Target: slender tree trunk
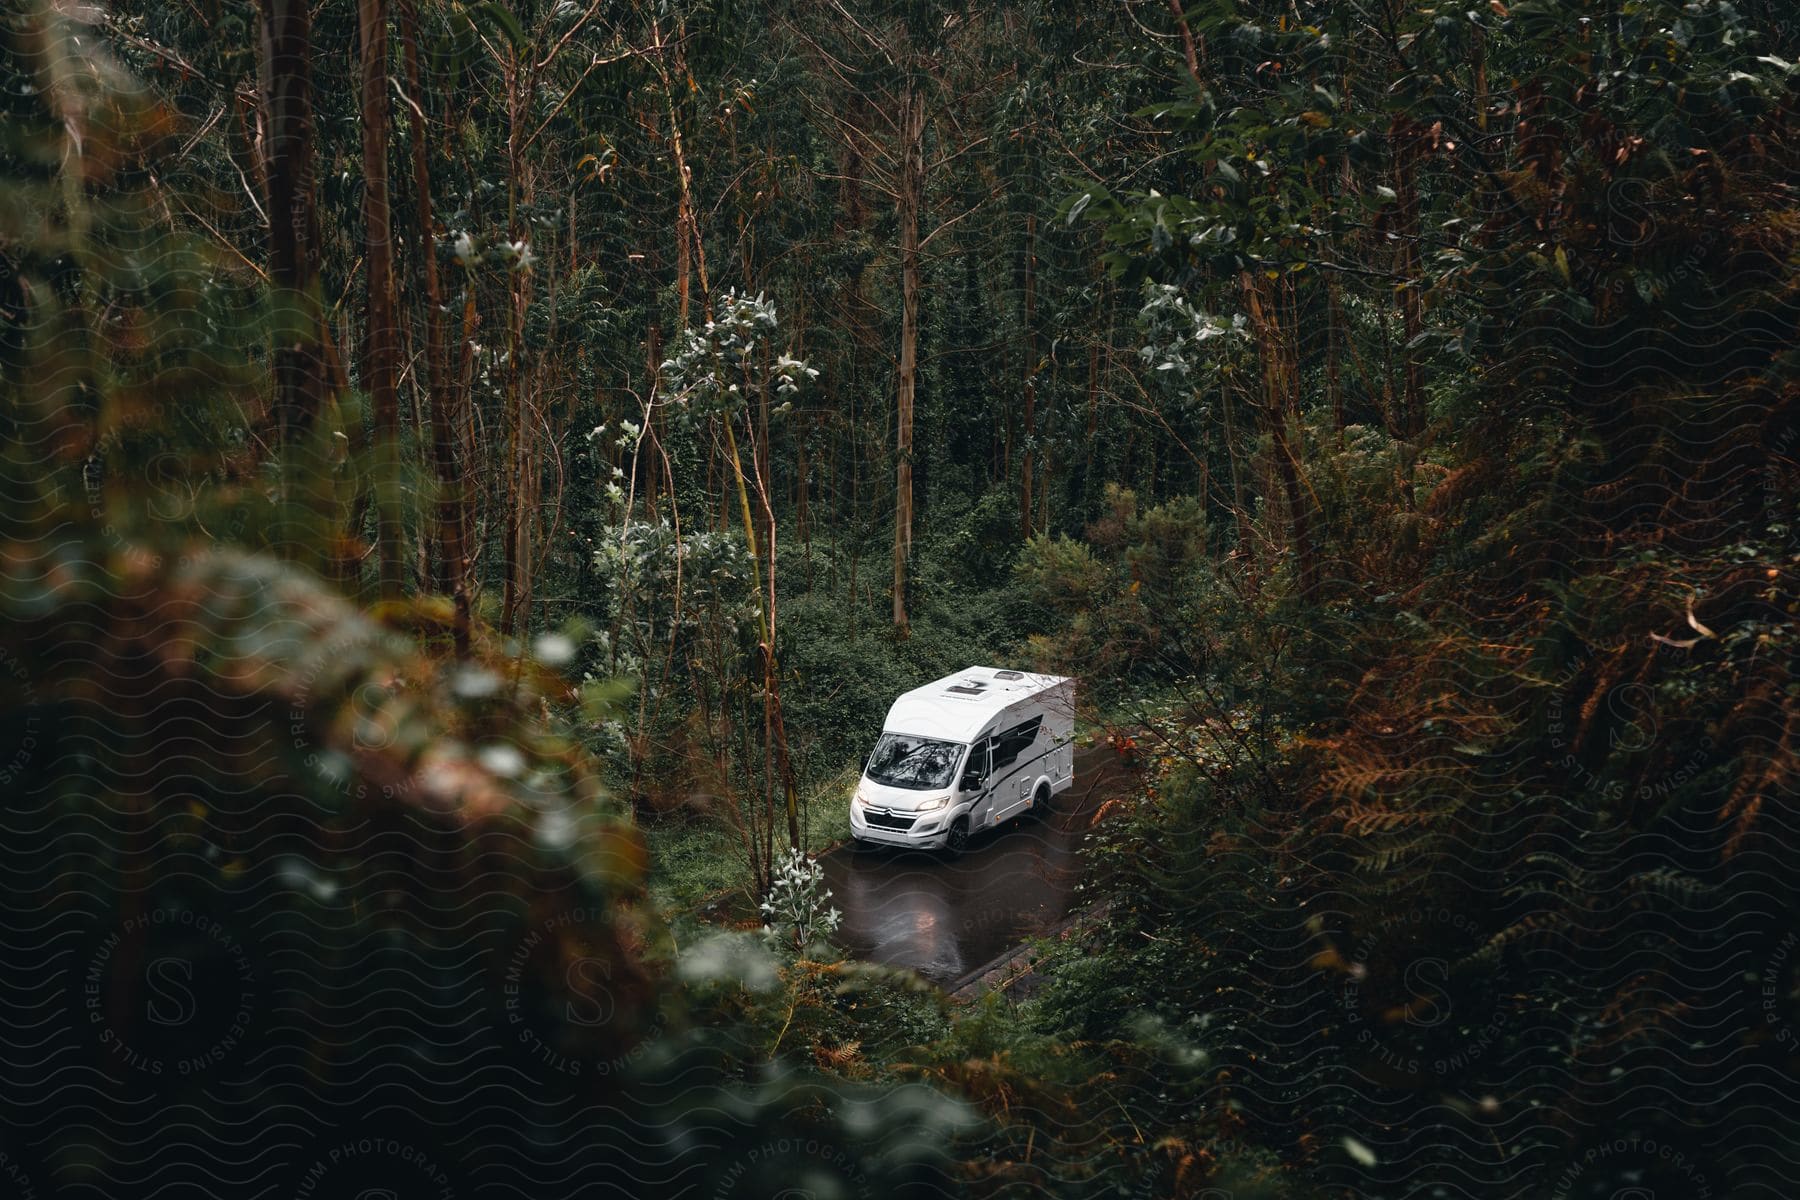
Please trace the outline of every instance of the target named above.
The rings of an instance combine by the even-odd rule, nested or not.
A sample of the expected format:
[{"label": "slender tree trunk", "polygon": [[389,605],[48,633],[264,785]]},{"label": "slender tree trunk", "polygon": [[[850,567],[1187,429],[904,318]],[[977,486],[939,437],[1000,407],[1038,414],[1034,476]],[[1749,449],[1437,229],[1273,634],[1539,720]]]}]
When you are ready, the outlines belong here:
[{"label": "slender tree trunk", "polygon": [[[770,455],[769,430],[770,409],[769,372],[772,365],[772,350],[765,344],[762,353],[762,375],[758,391],[755,457],[769,475],[769,483],[773,482],[773,461]],[[746,272],[746,279],[751,278]]]},{"label": "slender tree trunk", "polygon": [[398,11],[411,108],[412,154],[418,246],[416,255],[422,276],[426,338],[425,375],[432,431],[432,459],[437,486],[435,588],[453,598],[453,635],[458,656],[468,652],[471,619],[467,583],[467,555],[465,547],[465,491],[457,456],[459,422],[454,413],[446,353],[443,306],[432,211],[428,124],[418,49],[417,0],[401,0]]},{"label": "slender tree trunk", "polygon": [[1341,375],[1342,344],[1345,336],[1339,283],[1334,272],[1327,272],[1326,279],[1328,313],[1327,318],[1327,398],[1332,409],[1335,429],[1341,434],[1345,427]]},{"label": "slender tree trunk", "polygon": [[[634,453],[632,469],[639,476],[646,514],[655,514],[660,473],[654,469],[656,464],[642,451],[645,444],[654,445],[660,419],[657,409],[653,406],[646,415],[645,425]],[[646,394],[653,394],[658,384],[663,346],[663,334],[661,322],[652,318],[646,336]]]},{"label": "slender tree trunk", "polygon": [[[479,606],[482,589],[479,565],[489,550],[495,521],[492,495],[482,482],[493,477],[498,456],[484,435],[486,430],[476,407],[474,381],[478,347],[473,339],[484,321],[478,307],[478,291],[472,278],[465,280],[465,290],[461,347],[459,354],[459,386],[457,412],[461,419],[459,457],[466,467],[471,489],[464,534],[470,566],[467,577],[472,607]],[[482,351],[490,362],[489,371],[498,371],[491,351]]]},{"label": "slender tree trunk", "polygon": [[[764,644],[762,648],[765,706],[764,716],[766,744],[782,788],[790,847],[797,849],[801,846],[798,812],[798,786],[790,755],[780,694],[779,661],[775,651],[777,624],[777,530],[769,495],[769,464],[753,457],[752,469],[765,519],[767,598],[765,608]],[[728,419],[726,429],[747,536],[750,540],[754,564],[755,540],[742,466]]]},{"label": "slender tree trunk", "polygon": [[380,589],[383,598],[397,598],[403,590],[405,572],[402,522],[398,508],[398,466],[399,419],[397,377],[398,350],[388,176],[387,25],[386,0],[359,0],[359,25],[362,57],[361,96],[366,303],[362,359],[363,383],[370,397],[374,428],[375,496]]},{"label": "slender tree trunk", "polygon": [[1231,480],[1234,517],[1240,551],[1246,556],[1252,555],[1254,546],[1244,483],[1240,449],[1236,430],[1235,411],[1230,384],[1221,387],[1221,399],[1224,417],[1227,458]]},{"label": "slender tree trunk", "polygon": [[1272,296],[1266,304],[1262,284],[1246,271],[1240,278],[1263,365],[1263,395],[1256,409],[1271,440],[1271,467],[1282,490],[1290,541],[1295,555],[1297,590],[1302,599],[1311,598],[1317,586],[1317,566],[1311,510],[1299,472],[1297,454],[1290,431],[1290,420],[1297,415],[1297,372],[1291,371],[1286,332],[1282,329],[1278,301]]},{"label": "slender tree trunk", "polygon": [[[505,514],[503,529],[503,591],[499,626],[501,634],[526,633],[529,623],[530,570],[533,556],[534,504],[539,482],[537,456],[535,452],[536,411],[531,398],[531,377],[525,366],[524,329],[533,280],[529,271],[518,271],[509,276],[508,381],[507,412],[509,443]],[[530,116],[529,105],[533,89],[520,60],[509,67],[506,81],[509,117],[508,164],[509,194],[508,228],[513,239],[524,240],[517,209],[522,201],[528,205],[533,198],[531,175],[524,162],[524,139]]]},{"label": "slender tree trunk", "polygon": [[[498,630],[503,637],[512,634],[519,595],[520,543],[524,521],[523,469],[526,452],[522,373],[521,368],[520,304],[518,280],[507,278],[507,378],[504,414],[506,440],[503,472],[499,484],[501,495],[501,597]],[[517,64],[506,81],[512,118],[512,135],[509,146],[509,216],[517,209],[517,148],[520,132],[516,98]]]},{"label": "slender tree trunk", "polygon": [[267,151],[265,172],[270,233],[270,278],[274,293],[274,440],[287,446],[305,437],[329,398],[331,381],[326,330],[318,292],[320,250],[315,195],[310,13],[307,0],[261,0],[262,90],[266,107]]},{"label": "slender tree trunk", "polygon": [[1186,64],[1189,74],[1198,86],[1204,87],[1202,76],[1201,51],[1202,47],[1193,33],[1186,17],[1180,0],[1169,0],[1169,6],[1182,40]]},{"label": "slender tree trunk", "polygon": [[1288,414],[1278,410],[1268,413],[1274,450],[1273,455],[1275,469],[1283,487],[1296,559],[1297,590],[1301,599],[1308,599],[1314,594],[1317,584],[1317,571],[1311,513],[1298,472],[1297,459],[1288,429]]},{"label": "slender tree trunk", "polygon": [[269,183],[266,173],[265,140],[267,113],[261,106],[261,97],[253,92],[248,98],[242,91],[234,90],[231,99],[238,136],[227,141],[233,163],[249,182],[253,192],[267,202],[269,195]]},{"label": "slender tree trunk", "polygon": [[690,243],[686,230],[687,218],[684,205],[679,205],[676,227],[677,233],[677,250],[678,328],[685,329],[690,326],[690,278],[692,271]]},{"label": "slender tree trunk", "polygon": [[[1051,524],[1050,505],[1054,477],[1053,460],[1049,451],[1051,438],[1047,435],[1044,453],[1038,457],[1036,469],[1035,487],[1038,509],[1037,531],[1048,533]],[[1051,395],[1058,394],[1057,387],[1059,377],[1057,365],[1052,362],[1050,381]]]},{"label": "slender tree trunk", "polygon": [[1474,25],[1471,31],[1471,54],[1473,59],[1476,120],[1477,128],[1485,133],[1488,128],[1489,89],[1484,37],[1480,25]]},{"label": "slender tree trunk", "polygon": [[1023,383],[1023,424],[1020,495],[1021,537],[1028,540],[1033,535],[1033,476],[1035,459],[1033,441],[1035,435],[1037,351],[1035,332],[1035,214],[1028,214],[1026,220],[1023,289],[1024,360]]},{"label": "slender tree trunk", "polygon": [[912,538],[913,510],[912,463],[914,401],[916,386],[920,274],[919,223],[923,189],[924,94],[917,81],[910,79],[901,101],[902,163],[898,206],[901,267],[902,319],[896,386],[896,502],[893,562],[893,625],[897,636],[906,637],[910,633],[906,603],[906,588]]},{"label": "slender tree trunk", "polygon": [[[780,778],[790,847],[800,849],[797,781],[791,762],[780,697],[780,668],[777,656],[776,526],[769,500],[766,467],[755,458],[756,440],[751,441],[755,481],[766,518],[767,552],[760,555],[745,473],[733,425],[734,415],[728,413],[721,419],[747,547],[751,559],[759,632],[766,761]],[[692,199],[689,173],[674,108],[668,72],[661,70],[663,89],[670,106],[671,145],[678,182],[679,213],[692,246],[702,310],[709,321],[712,316],[709,282],[704,247]],[[773,788],[767,788],[769,815],[764,881],[773,855]],[[678,61],[682,77],[690,77],[684,61]],[[765,593],[762,571],[765,560],[767,572]],[[659,28],[653,25],[658,42],[662,41]]]}]

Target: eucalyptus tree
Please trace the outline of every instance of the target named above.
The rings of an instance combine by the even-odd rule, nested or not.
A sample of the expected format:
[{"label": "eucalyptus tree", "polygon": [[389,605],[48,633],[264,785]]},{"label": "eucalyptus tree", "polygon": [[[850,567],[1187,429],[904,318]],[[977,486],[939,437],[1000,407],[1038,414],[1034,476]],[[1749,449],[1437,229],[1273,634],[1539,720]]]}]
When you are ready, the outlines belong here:
[{"label": "eucalyptus tree", "polygon": [[[783,397],[783,408],[819,371],[784,353],[771,362],[765,348],[779,326],[774,308],[763,296],[743,297],[727,292],[703,327],[686,330],[676,355],[663,365],[670,394],[664,402],[688,421],[715,422],[725,439],[750,571],[757,621],[757,653],[764,710],[765,794],[772,809],[775,786],[780,788],[791,850],[801,849],[798,790],[780,699],[781,671],[776,651],[778,626],[777,525],[770,492],[768,466],[755,451],[754,426],[750,424],[750,397],[774,391]],[[772,842],[753,860],[759,893],[772,876]],[[737,433],[741,421],[753,452],[748,474],[745,469]],[[752,482],[764,517],[761,550],[750,495]]]},{"label": "eucalyptus tree", "polygon": [[264,181],[269,247],[269,277],[276,294],[273,427],[277,444],[291,444],[311,431],[340,372],[330,363],[331,343],[325,328],[319,285],[320,234],[315,181],[314,53],[310,7],[304,0],[262,0],[260,6],[262,55],[259,75],[262,135],[258,177]]},{"label": "eucalyptus tree", "polygon": [[850,146],[865,183],[886,195],[893,203],[900,312],[894,367],[894,514],[892,548],[892,624],[898,637],[908,635],[907,585],[914,535],[914,417],[918,386],[923,253],[931,242],[968,212],[948,217],[927,231],[930,180],[947,163],[983,141],[964,131],[957,113],[988,87],[985,81],[957,74],[959,52],[981,37],[985,15],[928,0],[866,6],[850,0],[819,0],[799,5],[790,16],[791,28],[810,52],[815,72],[830,88],[814,105],[818,116],[833,138]]},{"label": "eucalyptus tree", "polygon": [[386,0],[358,0],[361,63],[360,118],[362,141],[364,259],[366,272],[361,380],[370,397],[373,418],[378,572],[382,596],[397,599],[403,584],[403,532],[399,509],[398,449],[399,423],[397,380],[399,353],[394,270],[394,242],[389,199],[389,15]]}]

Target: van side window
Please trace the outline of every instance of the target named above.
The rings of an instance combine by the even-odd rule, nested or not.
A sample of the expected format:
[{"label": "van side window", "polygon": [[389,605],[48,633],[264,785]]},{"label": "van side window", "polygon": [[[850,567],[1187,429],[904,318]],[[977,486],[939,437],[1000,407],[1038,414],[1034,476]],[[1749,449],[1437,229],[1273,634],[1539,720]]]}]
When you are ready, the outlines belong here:
[{"label": "van side window", "polygon": [[964,775],[976,775],[985,779],[989,772],[989,762],[988,758],[992,743],[992,738],[978,740],[972,744],[964,770]]},{"label": "van side window", "polygon": [[990,774],[998,774],[1003,768],[1011,765],[1035,741],[1043,720],[1041,714],[1015,727],[997,733],[991,743],[993,747]]}]

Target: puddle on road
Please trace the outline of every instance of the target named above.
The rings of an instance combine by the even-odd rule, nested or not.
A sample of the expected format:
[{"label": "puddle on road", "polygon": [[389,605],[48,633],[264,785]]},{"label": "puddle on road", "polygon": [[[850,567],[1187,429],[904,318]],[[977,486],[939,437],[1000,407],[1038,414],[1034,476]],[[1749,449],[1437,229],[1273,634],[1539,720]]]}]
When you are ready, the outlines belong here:
[{"label": "puddle on road", "polygon": [[1082,868],[1081,847],[1094,811],[1125,776],[1110,749],[1094,748],[1078,752],[1075,786],[1057,798],[1047,818],[1023,817],[975,837],[961,858],[950,859],[938,853],[875,848],[859,851],[843,846],[822,859],[833,902],[845,914],[834,941],[855,958],[909,968],[942,985],[953,982],[1029,938],[1049,931],[1067,915]]}]

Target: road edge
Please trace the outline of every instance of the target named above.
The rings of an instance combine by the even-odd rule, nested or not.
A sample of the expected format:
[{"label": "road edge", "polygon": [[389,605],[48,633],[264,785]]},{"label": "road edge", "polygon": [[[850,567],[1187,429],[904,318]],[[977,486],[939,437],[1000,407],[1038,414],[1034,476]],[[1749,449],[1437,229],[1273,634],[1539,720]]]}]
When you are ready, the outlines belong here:
[{"label": "road edge", "polygon": [[1035,942],[1051,939],[1062,941],[1086,931],[1103,919],[1111,907],[1109,902],[1101,901],[1069,915],[1048,930],[1019,945],[1013,947],[944,986],[944,991],[954,1001],[969,1002],[990,991],[1005,991],[1030,972],[1038,951]]}]

